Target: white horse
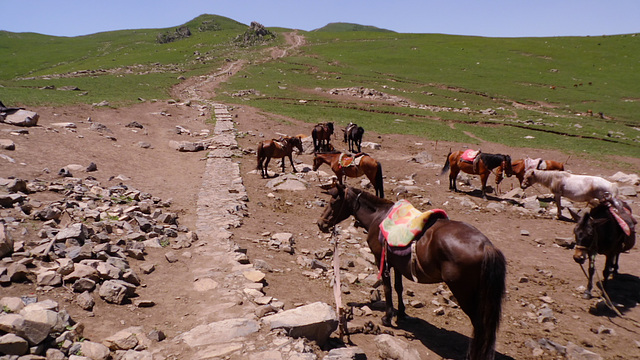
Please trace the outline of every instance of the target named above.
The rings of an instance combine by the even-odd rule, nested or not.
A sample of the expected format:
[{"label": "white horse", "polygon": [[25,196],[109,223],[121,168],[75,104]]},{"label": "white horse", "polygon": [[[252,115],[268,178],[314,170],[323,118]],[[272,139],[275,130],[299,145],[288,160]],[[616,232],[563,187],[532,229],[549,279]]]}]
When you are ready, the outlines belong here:
[{"label": "white horse", "polygon": [[548,170],[544,171],[531,169],[525,173],[521,186],[524,189],[536,183],[539,183],[550,189],[553,193],[558,210],[557,218],[561,219],[561,197],[563,196],[577,202],[586,202],[592,205],[596,205],[604,198],[606,193],[617,196],[618,192],[617,185],[597,176],[579,175],[575,175],[564,171]]}]

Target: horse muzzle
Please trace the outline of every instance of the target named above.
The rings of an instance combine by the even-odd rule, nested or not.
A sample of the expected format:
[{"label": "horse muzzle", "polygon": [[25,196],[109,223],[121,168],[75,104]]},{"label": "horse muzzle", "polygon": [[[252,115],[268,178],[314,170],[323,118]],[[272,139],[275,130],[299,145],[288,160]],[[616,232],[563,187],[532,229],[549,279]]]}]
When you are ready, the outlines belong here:
[{"label": "horse muzzle", "polygon": [[574,261],[579,264],[583,264],[585,261],[588,255],[586,250],[584,249],[575,249],[575,251],[573,257]]}]

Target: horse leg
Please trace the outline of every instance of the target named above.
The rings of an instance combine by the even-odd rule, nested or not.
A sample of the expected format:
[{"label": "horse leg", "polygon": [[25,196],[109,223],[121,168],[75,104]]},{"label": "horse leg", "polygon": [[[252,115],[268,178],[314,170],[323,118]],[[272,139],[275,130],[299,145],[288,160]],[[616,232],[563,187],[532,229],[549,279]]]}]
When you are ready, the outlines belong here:
[{"label": "horse leg", "polygon": [[488,172],[487,172],[480,174],[482,187],[481,191],[482,193],[482,198],[486,200],[487,199],[486,194],[486,185],[488,178]]},{"label": "horse leg", "polygon": [[452,166],[449,177],[449,189],[455,191],[453,192],[458,192],[456,181],[459,170],[454,170]]},{"label": "horse leg", "polygon": [[269,177],[268,172],[268,165],[271,159],[271,157],[267,157],[263,167],[264,175],[267,179]]},{"label": "horse leg", "polygon": [[406,319],[406,315],[405,306],[402,297],[403,288],[402,277],[402,273],[394,269],[394,278],[395,276],[394,287],[397,295],[398,301],[398,308],[397,317],[398,321]]},{"label": "horse leg", "polygon": [[385,314],[381,320],[383,325],[390,327],[392,326],[393,310],[392,291],[390,275],[390,271],[384,264],[385,268],[382,275],[384,293],[385,297]]},{"label": "horse leg", "polygon": [[281,159],[282,174],[283,173],[285,173],[285,159],[284,155]]},{"label": "horse leg", "polygon": [[595,270],[595,255],[590,254],[589,257],[588,281],[587,288],[583,295],[583,299],[591,299],[592,297],[593,277]]},{"label": "horse leg", "polygon": [[561,199],[561,195],[559,194],[555,194],[555,200],[557,207],[557,219],[562,219],[562,214]]},{"label": "horse leg", "polygon": [[[292,159],[292,155],[291,154],[287,157],[289,157],[291,165],[292,168],[294,173],[297,173],[297,171],[294,164]],[[283,167],[284,165],[284,157],[283,159]]]}]

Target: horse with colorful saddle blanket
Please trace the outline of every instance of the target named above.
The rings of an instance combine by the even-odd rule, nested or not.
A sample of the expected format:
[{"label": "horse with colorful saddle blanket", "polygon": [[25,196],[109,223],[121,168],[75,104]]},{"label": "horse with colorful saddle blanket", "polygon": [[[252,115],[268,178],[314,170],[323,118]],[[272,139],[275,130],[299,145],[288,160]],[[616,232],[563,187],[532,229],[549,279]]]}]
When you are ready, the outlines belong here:
[{"label": "horse with colorful saddle blanket", "polygon": [[378,277],[379,280],[386,265],[386,252],[388,251],[398,256],[407,257],[407,261],[411,261],[411,273],[413,282],[417,282],[416,273],[416,266],[417,264],[415,250],[415,240],[419,235],[423,233],[438,219],[448,219],[446,212],[441,209],[430,210],[426,212],[422,212],[415,208],[409,201],[402,199],[395,203],[379,226],[380,230],[379,239],[383,247],[382,256],[380,264],[380,271]]}]

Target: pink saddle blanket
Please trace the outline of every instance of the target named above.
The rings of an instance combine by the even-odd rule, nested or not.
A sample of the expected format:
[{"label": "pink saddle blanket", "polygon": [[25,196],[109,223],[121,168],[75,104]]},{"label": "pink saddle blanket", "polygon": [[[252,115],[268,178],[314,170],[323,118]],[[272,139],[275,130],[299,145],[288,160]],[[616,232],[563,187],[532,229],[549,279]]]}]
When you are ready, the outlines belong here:
[{"label": "pink saddle blanket", "polygon": [[461,160],[469,162],[473,162],[478,155],[480,151],[478,150],[477,150],[468,149],[464,151],[461,157]]}]

